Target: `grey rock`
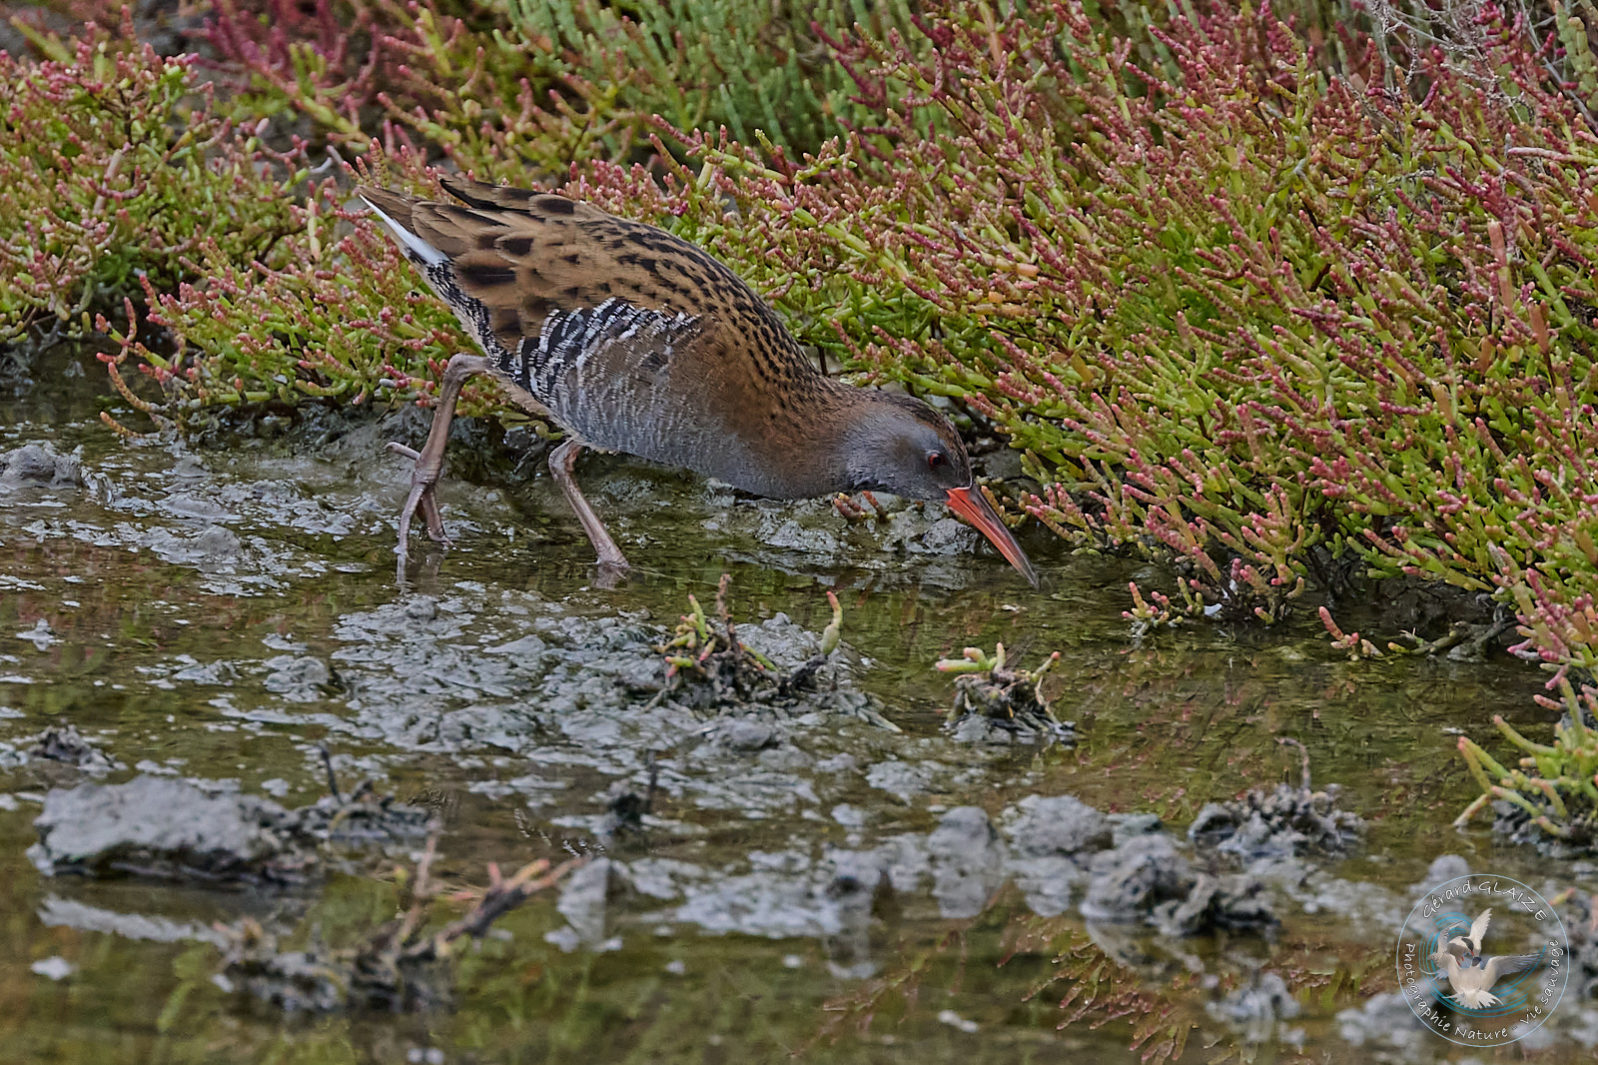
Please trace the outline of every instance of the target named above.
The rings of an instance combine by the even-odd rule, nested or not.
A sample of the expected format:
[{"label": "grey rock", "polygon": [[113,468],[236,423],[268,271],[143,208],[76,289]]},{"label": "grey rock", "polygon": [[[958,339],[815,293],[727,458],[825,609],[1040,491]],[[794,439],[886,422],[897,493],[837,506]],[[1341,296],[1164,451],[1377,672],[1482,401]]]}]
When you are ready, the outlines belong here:
[{"label": "grey rock", "polygon": [[166,777],[142,776],[120,785],[87,784],[68,790],[55,788],[46,795],[42,813],[35,822],[42,838],[27,854],[44,875],[77,873],[100,877],[134,873],[159,877],[246,881],[286,877],[306,865],[307,857],[286,830],[287,811],[268,800],[235,795],[213,796],[188,783]]},{"label": "grey rock", "polygon": [[1006,849],[985,812],[981,808],[968,806],[953,809],[944,814],[927,841],[934,896],[943,915],[952,918],[973,917],[985,909],[989,899],[1002,883]]},{"label": "grey rock", "polygon": [[1100,852],[1093,858],[1090,869],[1092,879],[1081,907],[1082,914],[1091,919],[1119,921],[1140,920],[1162,902],[1185,900],[1196,880],[1190,865],[1167,836],[1158,834],[1135,837],[1112,850]]},{"label": "grey rock", "polygon": [[1006,813],[1005,831],[1014,850],[1020,855],[1034,857],[1077,854],[1109,849],[1114,843],[1112,825],[1104,814],[1072,796],[1027,796]]}]

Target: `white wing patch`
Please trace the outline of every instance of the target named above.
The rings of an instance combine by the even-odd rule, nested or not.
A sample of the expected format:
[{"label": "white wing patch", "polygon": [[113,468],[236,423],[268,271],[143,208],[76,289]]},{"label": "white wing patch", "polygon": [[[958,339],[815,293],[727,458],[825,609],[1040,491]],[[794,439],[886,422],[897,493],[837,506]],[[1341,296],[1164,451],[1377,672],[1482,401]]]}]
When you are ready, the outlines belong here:
[{"label": "white wing patch", "polygon": [[446,261],[446,256],[439,250],[406,229],[375,204],[363,196],[363,200],[386,226],[390,229],[402,246],[414,260],[429,266],[435,266]]}]

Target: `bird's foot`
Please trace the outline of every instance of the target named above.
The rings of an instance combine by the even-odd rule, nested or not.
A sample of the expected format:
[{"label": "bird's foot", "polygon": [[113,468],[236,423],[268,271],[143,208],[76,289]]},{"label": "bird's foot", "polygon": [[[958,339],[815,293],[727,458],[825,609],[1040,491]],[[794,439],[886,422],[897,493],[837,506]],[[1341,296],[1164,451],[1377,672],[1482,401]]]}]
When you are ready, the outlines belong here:
[{"label": "bird's foot", "polygon": [[459,352],[449,360],[441,383],[427,439],[420,453],[394,441],[387,445],[389,450],[411,459],[414,463],[411,479],[411,489],[401,513],[396,553],[402,573],[408,552],[409,527],[411,519],[419,508],[431,539],[449,546],[433,490],[440,477],[451,424],[463,383],[471,376],[492,370],[487,358]]},{"label": "bird's foot", "polygon": [[630,573],[630,566],[624,558],[608,561],[602,557],[596,564],[597,571],[594,585],[601,590],[610,591],[615,589]]},{"label": "bird's foot", "polygon": [[411,488],[399,519],[396,552],[402,563],[408,556],[409,530],[412,518],[420,510],[430,539],[450,548],[452,543],[445,532],[434,491],[441,473],[441,462],[426,462],[421,454],[401,443],[392,441],[387,444],[387,449],[414,461]]}]

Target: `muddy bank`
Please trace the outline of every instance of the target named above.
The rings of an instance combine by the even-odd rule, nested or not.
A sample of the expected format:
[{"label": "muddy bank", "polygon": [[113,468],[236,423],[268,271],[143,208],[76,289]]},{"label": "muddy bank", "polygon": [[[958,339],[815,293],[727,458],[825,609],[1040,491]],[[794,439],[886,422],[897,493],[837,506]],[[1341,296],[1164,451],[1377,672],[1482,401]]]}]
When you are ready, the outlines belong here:
[{"label": "muddy bank", "polygon": [[[7,1040],[38,1058],[50,1034],[27,1020],[98,1009],[85,1037],[104,1061],[133,1060],[119,1047],[177,1000],[193,1033],[168,1037],[172,1061],[265,1060],[278,1043],[281,1015],[239,999],[252,970],[272,989],[300,985],[262,959],[341,960],[408,905],[397,869],[414,869],[420,840],[304,844],[284,825],[329,796],[324,747],[341,783],[366,779],[439,823],[435,876],[454,893],[482,890],[491,861],[507,872],[580,854],[590,862],[453,958],[447,1010],[375,1026],[342,1018],[300,1033],[307,1056],[355,1045],[375,1057],[700,1061],[711,1039],[728,1058],[916,1061],[1014,1059],[1035,1045],[1097,1061],[1141,1060],[1125,1015],[1165,1016],[1193,1047],[1262,1041],[1334,1062],[1448,1060],[1447,1046],[1373,1050],[1393,938],[1423,885],[1457,867],[1499,869],[1547,892],[1598,890],[1595,869],[1447,827],[1471,793],[1457,771],[1453,729],[1479,729],[1503,704],[1524,705],[1543,678],[1507,665],[1425,657],[1349,663],[1311,622],[1273,632],[1217,626],[1131,638],[1124,588],[1162,575],[1126,560],[1060,555],[1029,541],[1048,576],[1037,594],[930,508],[852,523],[826,505],[765,503],[612,456],[584,462],[582,481],[640,571],[613,590],[594,586],[589,548],[531,446],[518,467],[514,441],[472,425],[441,500],[456,548],[429,552],[396,585],[392,525],[409,473],[381,444],[419,438],[425,417],[286,422],[202,444],[158,437],[128,447],[106,438],[88,377],[85,395],[35,393],[0,416],[0,450],[17,479],[0,478],[0,862],[10,938],[33,1008],[7,1019]],[[1059,650],[1046,691],[1076,743],[972,742],[944,730],[957,688],[933,663],[1002,644],[1031,669]],[[735,636],[774,668],[707,700],[672,686],[667,651],[693,594],[708,607],[727,571]],[[192,845],[184,818],[74,844],[69,831],[114,808],[127,787],[150,792],[129,808],[213,810],[228,846]],[[1542,1051],[1560,1065],[1589,1055],[1574,979]],[[831,590],[843,609],[840,645],[797,691],[779,688],[822,651]],[[231,992],[211,982],[249,919],[271,951],[244,952]],[[261,880],[306,854],[314,873],[285,888],[221,884],[222,870]],[[35,845],[51,861],[119,874],[43,876],[25,853]],[[1307,745],[1316,781],[1308,786],[1283,735]],[[1101,998],[1060,1004],[1092,978]],[[165,863],[176,882],[127,875]],[[471,908],[441,896],[440,923]]]}]

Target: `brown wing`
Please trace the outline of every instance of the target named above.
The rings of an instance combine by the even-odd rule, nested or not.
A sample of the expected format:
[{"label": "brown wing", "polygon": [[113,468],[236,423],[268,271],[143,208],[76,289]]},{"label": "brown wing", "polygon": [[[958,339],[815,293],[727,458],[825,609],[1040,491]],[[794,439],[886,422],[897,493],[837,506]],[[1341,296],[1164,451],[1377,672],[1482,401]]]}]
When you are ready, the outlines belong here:
[{"label": "brown wing", "polygon": [[361,188],[357,193],[448,259],[460,294],[479,303],[487,313],[487,327],[503,350],[514,352],[524,337],[538,337],[546,317],[554,310],[594,307],[613,294],[617,283],[608,277],[595,253],[588,227],[602,224],[611,217],[594,207],[550,194],[526,194],[523,190],[495,189],[500,201],[521,200],[512,207],[476,195],[463,204],[414,200],[387,190]]},{"label": "brown wing", "polygon": [[522,338],[539,336],[545,318],[553,311],[593,308],[611,297],[644,309],[718,319],[731,315],[753,319],[775,351],[804,360],[769,308],[730,270],[694,246],[655,227],[618,218],[595,207],[559,196],[450,178],[442,183],[462,204],[419,201],[384,189],[360,188],[357,193],[450,260],[462,295],[481,303],[489,314],[489,327],[504,349],[513,351]]},{"label": "brown wing", "polygon": [[522,386],[589,442],[712,474],[755,491],[772,492],[773,485],[753,481],[750,471],[772,469],[771,457],[751,454],[770,440],[794,436],[769,430],[796,419],[804,399],[833,392],[835,387],[812,366],[772,310],[730,270],[693,245],[652,226],[625,220],[565,197],[450,178],[443,185],[460,203],[421,202],[388,190],[361,188],[356,192],[388,217],[406,251],[510,380]]}]

